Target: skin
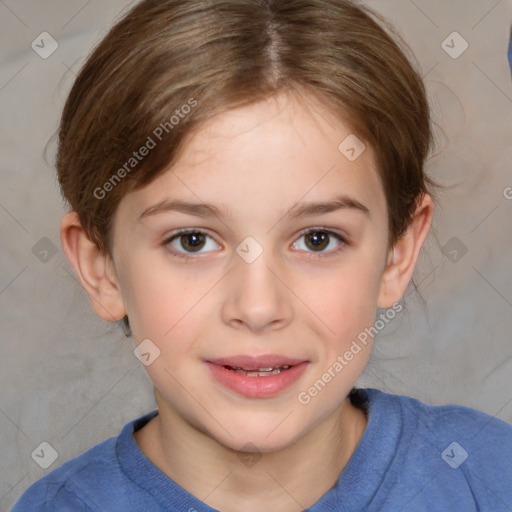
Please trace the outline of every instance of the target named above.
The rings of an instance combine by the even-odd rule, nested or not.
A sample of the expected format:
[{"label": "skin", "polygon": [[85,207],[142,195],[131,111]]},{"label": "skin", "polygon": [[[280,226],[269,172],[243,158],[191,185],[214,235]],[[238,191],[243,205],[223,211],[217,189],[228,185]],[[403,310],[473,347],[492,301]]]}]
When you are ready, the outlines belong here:
[{"label": "skin", "polygon": [[[134,435],[141,450],[156,466],[185,489],[214,508],[224,511],[301,510],[313,504],[334,485],[363,435],[367,422],[365,414],[351,405],[346,396],[362,372],[370,356],[371,342],[306,406],[298,402],[298,394],[308,389],[349,347],[358,334],[374,324],[377,307],[388,308],[400,300],[407,287],[432,220],[434,204],[428,195],[423,196],[405,235],[389,250],[388,246],[387,205],[370,146],[352,163],[337,148],[351,132],[350,127],[309,96],[279,95],[262,102],[223,113],[208,120],[186,142],[177,161],[150,184],[123,197],[114,219],[112,256],[104,255],[87,237],[73,211],[63,219],[60,240],[98,315],[111,322],[128,314],[136,344],[148,338],[160,349],[160,355],[146,370],[154,385],[160,414]],[[260,399],[242,397],[218,384],[205,366],[204,359],[237,355],[278,354],[308,360],[308,366],[296,383],[275,397]],[[349,207],[299,218],[287,216],[299,203],[331,201],[343,195],[368,207],[368,213]],[[168,199],[215,204],[221,213],[202,217],[174,211],[162,211],[139,218],[144,211]],[[165,244],[178,230],[192,227],[208,235],[199,253],[193,251],[187,261],[171,252],[187,253],[179,238]],[[247,236],[252,236],[264,250],[254,262],[246,263],[235,250]],[[346,244],[331,236],[319,251],[302,231],[319,227],[345,237]],[[260,454],[255,465],[246,464],[240,450],[250,442]]]}]

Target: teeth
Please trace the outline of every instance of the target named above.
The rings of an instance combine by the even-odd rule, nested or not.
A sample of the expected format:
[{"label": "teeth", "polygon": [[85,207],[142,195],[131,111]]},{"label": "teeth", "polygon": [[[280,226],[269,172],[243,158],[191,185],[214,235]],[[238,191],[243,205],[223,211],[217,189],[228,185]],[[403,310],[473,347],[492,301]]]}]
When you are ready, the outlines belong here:
[{"label": "teeth", "polygon": [[235,369],[235,373],[236,373],[250,377],[262,377],[279,374],[281,371],[280,367],[275,369],[260,371],[253,371],[255,370],[249,371],[241,369]]},{"label": "teeth", "polygon": [[281,371],[289,369],[291,367],[288,365],[284,365],[280,367],[272,367],[253,369],[246,369],[238,367],[231,367],[227,366],[226,368],[231,370],[238,374],[250,377],[262,377],[279,374]]}]

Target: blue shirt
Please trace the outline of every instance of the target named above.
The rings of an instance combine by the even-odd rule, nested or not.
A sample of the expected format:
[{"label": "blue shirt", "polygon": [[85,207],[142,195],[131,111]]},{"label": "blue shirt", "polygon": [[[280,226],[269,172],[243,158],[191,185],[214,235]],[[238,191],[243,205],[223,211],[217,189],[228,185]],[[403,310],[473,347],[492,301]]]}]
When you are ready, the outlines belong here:
[{"label": "blue shirt", "polygon": [[[367,427],[357,447],[334,487],[327,492],[308,511],[313,512],[347,511],[428,512],[512,512],[512,425],[469,408],[457,406],[429,406],[409,397],[388,394],[374,389],[358,390],[359,396],[367,402],[368,418]],[[49,473],[26,490],[11,512],[132,512],[210,512],[214,510],[179,486],[149,461],[139,449],[132,434],[158,413],[154,411],[125,425],[119,436],[106,440]]]}]

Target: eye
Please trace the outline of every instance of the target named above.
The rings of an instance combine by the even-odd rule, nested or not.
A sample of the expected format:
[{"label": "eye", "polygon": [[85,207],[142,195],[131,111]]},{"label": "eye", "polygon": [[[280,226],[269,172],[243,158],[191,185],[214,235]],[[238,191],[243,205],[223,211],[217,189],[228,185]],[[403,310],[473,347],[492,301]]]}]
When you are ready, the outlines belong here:
[{"label": "eye", "polygon": [[[326,253],[330,253],[337,252],[342,246],[346,245],[346,241],[341,235],[325,229],[319,228],[314,228],[304,232],[303,232],[298,241],[294,243],[294,247],[299,250],[303,250],[307,252]],[[304,243],[299,242],[304,238]]]},{"label": "eye", "polygon": [[[213,251],[221,247],[207,234],[197,229],[180,230],[168,238],[163,243],[164,246],[171,246],[171,251],[175,256],[191,259],[195,253],[203,253]],[[331,255],[347,245],[346,240],[339,234],[323,228],[312,228],[302,233],[297,241],[292,245],[298,250],[313,253],[318,253],[318,257]],[[300,241],[304,238],[304,242]]]},{"label": "eye", "polygon": [[187,257],[191,254],[211,251],[219,248],[220,246],[214,242],[212,238],[204,232],[194,229],[187,230],[183,230],[173,235],[164,242],[164,245],[169,245],[173,248],[172,252],[179,256]]}]

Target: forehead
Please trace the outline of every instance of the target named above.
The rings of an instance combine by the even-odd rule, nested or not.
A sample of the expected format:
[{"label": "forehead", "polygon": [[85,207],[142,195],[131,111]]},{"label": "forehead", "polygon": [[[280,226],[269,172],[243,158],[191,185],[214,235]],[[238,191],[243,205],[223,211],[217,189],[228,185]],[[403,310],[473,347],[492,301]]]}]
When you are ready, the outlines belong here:
[{"label": "forehead", "polygon": [[177,197],[218,204],[221,208],[243,203],[258,208],[258,200],[265,202],[266,207],[291,205],[302,198],[309,201],[326,200],[326,195],[338,193],[354,195],[363,204],[371,204],[373,208],[386,208],[380,179],[377,172],[372,148],[363,146],[346,122],[332,115],[326,106],[305,95],[280,94],[257,103],[227,111],[210,118],[186,138],[175,162],[147,186],[131,194],[130,202],[139,211],[154,203]]}]

